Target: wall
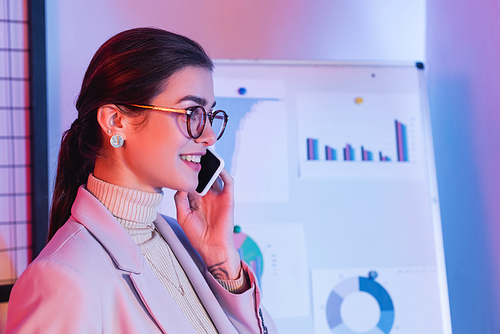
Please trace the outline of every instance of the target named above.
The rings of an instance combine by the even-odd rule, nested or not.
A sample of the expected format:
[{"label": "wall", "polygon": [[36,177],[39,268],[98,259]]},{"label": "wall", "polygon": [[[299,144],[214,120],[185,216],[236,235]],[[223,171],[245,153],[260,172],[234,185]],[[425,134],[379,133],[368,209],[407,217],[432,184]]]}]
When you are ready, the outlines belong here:
[{"label": "wall", "polygon": [[438,182],[440,190],[442,220],[447,266],[452,321],[455,333],[500,333],[499,312],[500,262],[498,240],[500,236],[500,207],[498,203],[500,188],[500,177],[498,173],[500,158],[500,117],[498,113],[500,105],[499,59],[500,55],[500,5],[498,1],[484,1],[474,2],[464,1],[434,0],[427,3],[427,56],[430,108],[432,115]]}]

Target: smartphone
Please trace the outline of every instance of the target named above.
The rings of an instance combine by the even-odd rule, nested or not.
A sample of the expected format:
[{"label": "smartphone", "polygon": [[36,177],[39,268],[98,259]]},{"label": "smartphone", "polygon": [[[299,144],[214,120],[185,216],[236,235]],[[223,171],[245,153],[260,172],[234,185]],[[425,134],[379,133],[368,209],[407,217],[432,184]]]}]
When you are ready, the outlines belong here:
[{"label": "smartphone", "polygon": [[196,190],[202,197],[206,194],[213,184],[217,179],[220,173],[224,167],[224,160],[213,151],[213,149],[209,147],[205,155],[201,157],[201,163],[200,161],[202,167],[198,175],[199,182]]}]

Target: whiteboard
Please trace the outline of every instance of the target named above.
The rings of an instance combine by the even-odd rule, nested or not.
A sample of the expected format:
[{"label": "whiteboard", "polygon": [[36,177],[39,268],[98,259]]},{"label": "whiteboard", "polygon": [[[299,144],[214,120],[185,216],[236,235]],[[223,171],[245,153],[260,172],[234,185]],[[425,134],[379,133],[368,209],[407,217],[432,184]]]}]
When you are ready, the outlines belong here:
[{"label": "whiteboard", "polygon": [[282,333],[451,333],[449,307],[430,122],[423,69],[413,63],[363,63],[218,60],[214,73],[214,83],[217,107],[228,112],[229,121],[225,135],[215,146],[235,180],[235,222],[242,230],[234,236],[240,252],[259,275],[263,301]]}]

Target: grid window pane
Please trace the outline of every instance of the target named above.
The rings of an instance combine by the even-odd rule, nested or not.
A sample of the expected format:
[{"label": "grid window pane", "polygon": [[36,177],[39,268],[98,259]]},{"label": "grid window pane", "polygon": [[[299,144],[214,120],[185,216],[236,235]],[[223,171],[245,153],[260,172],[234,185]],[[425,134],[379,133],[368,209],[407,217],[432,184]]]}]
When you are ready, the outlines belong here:
[{"label": "grid window pane", "polygon": [[[10,114],[13,120],[13,126],[12,131],[13,131],[12,135],[17,136],[30,137],[30,131],[29,108],[23,108],[21,109],[14,109]],[[1,132],[1,125],[0,130]]]},{"label": "grid window pane", "polygon": [[9,196],[0,196],[0,224],[5,223],[9,223],[14,222],[14,213],[15,209],[13,201],[13,197]]},{"label": "grid window pane", "polygon": [[0,224],[0,252],[4,252],[11,248],[13,243],[12,244],[11,229],[11,225],[9,224]]},{"label": "grid window pane", "polygon": [[31,217],[30,204],[31,196],[16,196],[15,199],[15,205],[16,213],[15,222],[25,222],[30,221]]},{"label": "grid window pane", "polygon": [[0,50],[0,78],[7,78],[9,75],[9,52],[5,50]]},{"label": "grid window pane", "polygon": [[11,63],[10,73],[13,78],[28,78],[29,70],[28,61],[29,53],[25,51],[17,51],[13,52],[10,52],[10,59],[6,59]]},{"label": "grid window pane", "polygon": [[10,134],[11,115],[12,113],[8,110],[4,109],[0,109],[0,137],[11,135]]},{"label": "grid window pane", "polygon": [[10,92],[10,88],[9,81],[5,80],[0,80],[0,108],[10,106],[11,104]]},{"label": "grid window pane", "polygon": [[25,249],[29,246],[29,242],[31,230],[31,225],[27,223],[19,223],[15,225],[16,230],[15,233],[16,247]]},{"label": "grid window pane", "polygon": [[28,17],[27,7],[26,2],[25,0],[10,0],[9,3],[9,16],[11,20],[16,20],[27,21]]},{"label": "grid window pane", "polygon": [[[25,269],[31,258],[31,218],[30,139],[29,114],[30,110],[29,93],[29,57],[27,0],[0,0],[0,285],[9,285],[14,283],[17,278]],[[0,319],[6,315],[0,309]],[[0,334],[3,329],[0,320]]]},{"label": "grid window pane", "polygon": [[12,106],[15,107],[28,107],[29,105],[29,83],[30,82],[26,81],[15,80],[10,82],[12,89]]},{"label": "grid window pane", "polygon": [[8,166],[11,161],[12,161],[10,157],[11,155],[11,150],[10,148],[11,144],[11,140],[5,139],[0,139],[0,166],[5,165],[3,166]]},{"label": "grid window pane", "polygon": [[9,33],[9,24],[6,22],[0,22],[0,49],[8,49],[9,47],[9,37],[8,39]]},{"label": "grid window pane", "polygon": [[6,195],[11,193],[12,191],[12,182],[14,175],[14,170],[11,168],[0,168],[0,196],[6,196]]},{"label": "grid window pane", "polygon": [[15,189],[15,193],[20,194],[27,194],[31,192],[31,185],[30,178],[31,168],[27,167],[17,167],[14,169],[15,179],[14,177],[15,184],[13,185]]},{"label": "grid window pane", "polygon": [[7,9],[7,1],[3,0],[1,1],[0,2],[0,19],[2,19],[7,20],[9,17]]},{"label": "grid window pane", "polygon": [[28,50],[28,40],[27,36],[28,30],[27,24],[14,22],[10,22],[10,44],[9,49]]},{"label": "grid window pane", "polygon": [[15,140],[11,140],[14,144],[14,163],[17,165],[25,165],[30,164],[29,144],[29,140],[27,139],[13,139]]}]

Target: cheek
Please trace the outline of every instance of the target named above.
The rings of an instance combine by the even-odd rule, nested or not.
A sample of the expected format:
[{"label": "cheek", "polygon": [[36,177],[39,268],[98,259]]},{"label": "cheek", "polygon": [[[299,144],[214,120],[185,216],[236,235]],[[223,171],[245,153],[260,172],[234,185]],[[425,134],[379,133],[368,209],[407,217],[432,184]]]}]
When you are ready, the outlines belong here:
[{"label": "cheek", "polygon": [[[148,121],[148,126],[144,127],[135,137],[130,140],[130,148],[133,154],[129,155],[131,165],[134,165],[133,169],[140,173],[154,183],[155,187],[159,185],[165,187],[185,190],[189,187],[196,186],[197,180],[190,180],[187,173],[185,164],[180,158],[180,154],[185,152],[184,148],[189,145],[191,139],[181,132],[179,127],[186,124],[178,121],[177,118],[166,117],[159,119],[154,119],[152,116]],[[190,184],[196,181],[195,185]]]}]

